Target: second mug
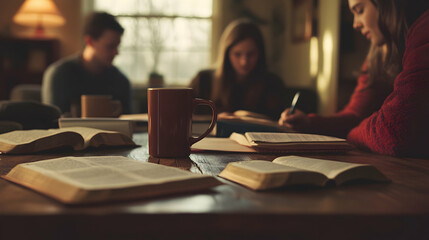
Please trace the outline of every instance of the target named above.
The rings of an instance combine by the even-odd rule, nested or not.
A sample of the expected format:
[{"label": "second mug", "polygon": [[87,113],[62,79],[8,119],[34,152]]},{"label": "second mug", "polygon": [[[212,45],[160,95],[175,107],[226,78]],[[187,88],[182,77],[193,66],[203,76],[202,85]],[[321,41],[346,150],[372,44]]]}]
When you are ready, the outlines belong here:
[{"label": "second mug", "polygon": [[122,106],[120,101],[116,100],[112,100],[112,96],[108,95],[81,95],[81,118],[98,117],[117,117],[121,114],[122,110]]}]

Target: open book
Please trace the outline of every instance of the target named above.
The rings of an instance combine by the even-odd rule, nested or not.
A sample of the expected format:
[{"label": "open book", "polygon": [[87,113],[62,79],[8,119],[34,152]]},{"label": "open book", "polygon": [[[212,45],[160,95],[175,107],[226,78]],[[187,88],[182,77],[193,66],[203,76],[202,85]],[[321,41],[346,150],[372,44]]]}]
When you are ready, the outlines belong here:
[{"label": "open book", "polygon": [[228,137],[234,132],[240,133],[251,132],[295,132],[290,129],[280,125],[275,121],[272,120],[268,117],[261,114],[251,112],[242,110],[238,110],[231,115],[223,116],[219,116],[218,119],[216,129],[216,137]]},{"label": "open book", "polygon": [[221,184],[217,179],[211,176],[193,173],[176,168],[146,162],[142,162],[119,156],[98,156],[96,157],[65,157],[29,163],[23,163],[16,166],[6,175],[2,177],[8,180],[45,194],[67,204],[77,204],[107,201],[131,199],[194,191],[207,189]]},{"label": "open book", "polygon": [[344,139],[328,136],[312,134],[292,133],[278,133],[256,132],[248,132],[244,134],[234,133],[233,132],[229,138],[205,138],[191,146],[193,150],[221,151],[234,152],[281,152],[285,153],[298,152],[341,152],[353,149],[353,147]]},{"label": "open book", "polygon": [[231,134],[230,138],[242,145],[251,147],[261,151],[270,151],[274,150],[285,151],[314,151],[318,152],[351,150],[352,146],[344,139],[328,136],[313,134],[291,133],[274,133],[252,132],[246,132],[245,135],[236,133]]},{"label": "open book", "polygon": [[136,145],[130,137],[118,132],[101,130],[92,128],[78,127],[71,128],[67,128],[43,130],[19,130],[6,133],[0,135],[0,152],[8,154],[25,154],[39,152],[49,150],[65,148],[71,148],[75,150],[82,150],[89,147],[112,146],[134,146]]},{"label": "open book", "polygon": [[381,172],[371,165],[350,163],[295,156],[278,157],[272,162],[260,160],[254,160],[229,163],[225,169],[218,176],[236,182],[254,190],[263,190],[295,185],[307,185],[324,186],[329,182],[333,182],[338,185],[354,181],[364,181],[387,182],[389,181]]}]

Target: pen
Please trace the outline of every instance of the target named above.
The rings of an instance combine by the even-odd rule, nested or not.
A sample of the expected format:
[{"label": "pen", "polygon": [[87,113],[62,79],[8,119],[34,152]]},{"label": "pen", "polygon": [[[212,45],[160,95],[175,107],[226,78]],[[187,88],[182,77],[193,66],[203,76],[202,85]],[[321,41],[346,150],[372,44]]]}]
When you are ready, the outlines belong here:
[{"label": "pen", "polygon": [[297,101],[298,101],[300,95],[300,91],[298,91],[295,95],[292,101],[289,113],[287,114],[289,115],[294,113]]}]

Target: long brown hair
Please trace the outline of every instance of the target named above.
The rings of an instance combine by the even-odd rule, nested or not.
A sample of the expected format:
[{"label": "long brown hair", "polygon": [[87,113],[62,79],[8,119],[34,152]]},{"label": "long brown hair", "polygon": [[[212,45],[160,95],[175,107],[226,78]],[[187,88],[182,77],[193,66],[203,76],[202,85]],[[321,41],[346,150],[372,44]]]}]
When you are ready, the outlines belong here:
[{"label": "long brown hair", "polygon": [[402,70],[402,59],[405,49],[405,39],[409,26],[428,8],[428,0],[370,0],[373,5],[377,8],[379,15],[378,25],[385,40],[385,46],[379,46],[371,45],[371,47],[367,57],[369,80],[369,86],[376,81],[387,81],[393,88],[393,82],[396,77]]},{"label": "long brown hair", "polygon": [[217,63],[216,69],[214,73],[214,78],[212,90],[212,100],[216,103],[224,106],[228,105],[232,96],[232,89],[235,82],[236,73],[229,59],[229,52],[232,47],[243,40],[252,39],[255,43],[259,51],[258,60],[255,67],[250,75],[257,75],[261,73],[265,73],[267,71],[267,67],[265,53],[265,48],[262,34],[257,25],[249,20],[247,19],[238,19],[229,24],[223,33],[220,40]]}]

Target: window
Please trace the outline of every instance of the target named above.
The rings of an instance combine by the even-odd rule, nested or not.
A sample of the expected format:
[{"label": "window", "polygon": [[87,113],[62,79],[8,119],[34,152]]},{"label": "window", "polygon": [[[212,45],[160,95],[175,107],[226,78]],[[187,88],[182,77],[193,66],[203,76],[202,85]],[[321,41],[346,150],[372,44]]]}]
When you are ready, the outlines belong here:
[{"label": "window", "polygon": [[121,69],[130,79],[135,84],[146,84],[150,73],[155,72],[162,74],[167,85],[187,85],[193,76],[200,70],[209,66],[210,60],[212,17],[212,0],[97,0],[93,0],[93,9],[97,11],[105,11],[113,14],[125,29],[118,55],[115,59],[115,65]]}]

